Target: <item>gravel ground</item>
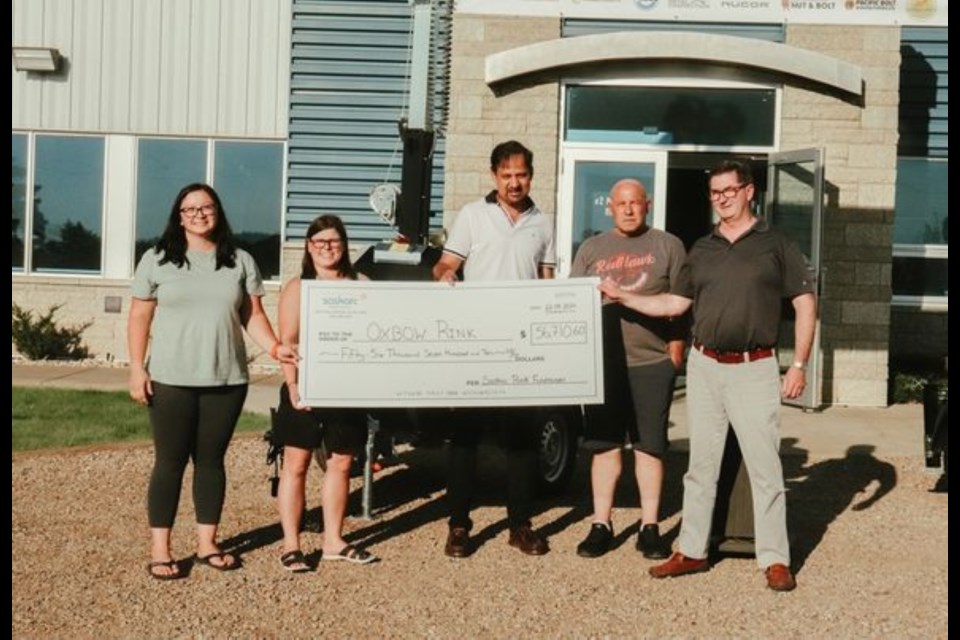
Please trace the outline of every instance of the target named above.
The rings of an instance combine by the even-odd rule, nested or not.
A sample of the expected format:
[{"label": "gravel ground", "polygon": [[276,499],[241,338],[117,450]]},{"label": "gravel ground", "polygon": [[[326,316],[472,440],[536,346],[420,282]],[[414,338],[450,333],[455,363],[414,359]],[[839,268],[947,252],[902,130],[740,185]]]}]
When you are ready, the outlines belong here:
[{"label": "gravel ground", "polygon": [[[143,445],[12,456],[12,634],[13,638],[326,637],[626,637],[947,638],[948,494],[930,492],[936,480],[917,459],[878,459],[868,455],[843,459],[787,458],[790,528],[799,587],[789,594],[771,593],[753,559],[722,558],[709,573],[659,582],[647,576],[648,562],[633,549],[638,514],[634,491],[624,483],[618,495],[614,521],[619,547],[599,560],[578,559],[574,550],[590,523],[585,472],[581,465],[568,496],[540,502],[534,524],[549,535],[552,551],[543,558],[526,557],[507,545],[502,497],[502,458],[489,449],[482,470],[485,490],[474,516],[480,548],[469,560],[450,560],[443,555],[442,455],[439,450],[404,451],[398,464],[379,473],[374,484],[378,509],[374,520],[348,519],[349,537],[384,558],[369,567],[323,562],[315,574],[289,575],[279,567],[280,532],[273,500],[269,497],[264,442],[249,436],[235,440],[228,456],[228,497],[221,531],[224,547],[242,553],[244,568],[227,574],[185,562],[189,578],[172,582],[152,581],[145,570],[148,552],[144,499],[152,451]],[[672,454],[665,498],[665,526],[672,540],[678,531],[683,454]],[[193,552],[192,503],[187,483],[174,536],[176,557],[187,561]],[[320,548],[318,496],[321,471],[311,469],[305,551]],[[352,509],[360,511],[359,480],[355,480]]]}]

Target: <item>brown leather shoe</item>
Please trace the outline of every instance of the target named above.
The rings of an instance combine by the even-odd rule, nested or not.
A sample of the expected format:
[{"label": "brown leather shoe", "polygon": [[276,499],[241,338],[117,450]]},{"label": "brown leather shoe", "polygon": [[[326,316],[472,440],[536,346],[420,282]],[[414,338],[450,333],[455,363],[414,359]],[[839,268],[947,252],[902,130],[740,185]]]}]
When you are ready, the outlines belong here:
[{"label": "brown leather shoe", "polygon": [[649,573],[652,577],[657,578],[675,577],[694,573],[705,572],[709,570],[710,567],[708,559],[699,559],[689,558],[678,552],[674,552],[672,556],[664,563],[650,568]]},{"label": "brown leather shoe", "polygon": [[546,554],[549,550],[546,540],[532,529],[529,525],[524,525],[510,530],[509,545],[517,548],[525,554],[537,556]]},{"label": "brown leather shoe", "polygon": [[468,530],[463,527],[451,527],[445,545],[444,552],[447,556],[457,558],[464,558],[470,555],[470,543]]},{"label": "brown leather shoe", "polygon": [[789,568],[783,564],[777,563],[766,568],[765,573],[767,581],[767,587],[775,591],[790,591],[796,588],[796,581]]}]

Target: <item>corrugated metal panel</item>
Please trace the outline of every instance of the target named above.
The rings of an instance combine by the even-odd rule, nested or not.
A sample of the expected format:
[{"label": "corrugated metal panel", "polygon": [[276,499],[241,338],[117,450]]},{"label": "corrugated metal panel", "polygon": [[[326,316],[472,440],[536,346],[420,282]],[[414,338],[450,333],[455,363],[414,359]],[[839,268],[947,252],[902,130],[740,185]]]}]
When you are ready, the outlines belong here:
[{"label": "corrugated metal panel", "polygon": [[761,39],[774,42],[784,42],[784,26],[780,24],[724,24],[720,23],[668,22],[564,18],[561,27],[561,37],[567,37],[623,31],[689,31]]},{"label": "corrugated metal panel", "polygon": [[116,133],[286,138],[288,119],[290,23],[291,0],[13,0],[13,41],[15,45],[56,47],[66,58],[66,71],[54,78],[12,71],[12,117],[14,129],[55,130]]},{"label": "corrugated metal panel", "polygon": [[[108,60],[132,60],[136,50],[142,46],[142,42],[136,38],[134,28],[134,12],[137,5],[123,0],[105,0],[102,14],[103,32],[110,36],[102,38],[104,57]],[[130,70],[132,65],[127,65],[126,69],[113,75],[111,82],[100,87],[98,118],[100,122],[122,122],[127,121],[134,89],[133,79]]]},{"label": "corrugated metal panel", "polygon": [[902,156],[948,157],[948,39],[947,28],[904,27],[901,32],[901,56],[898,154]]},{"label": "corrugated metal panel", "polygon": [[[308,223],[320,213],[333,213],[342,216],[352,240],[370,242],[390,237],[394,233],[370,208],[368,200],[370,189],[382,182],[401,184],[402,145],[397,123],[405,115],[409,88],[409,63],[412,32],[412,8],[408,0],[336,2],[309,0],[294,0],[293,22],[286,239],[302,238]],[[436,54],[433,116],[435,124],[442,125],[446,75],[443,54],[449,43],[449,2],[435,2],[436,33],[433,44]],[[433,159],[431,214],[439,227],[442,218],[444,141],[439,132]]]}]

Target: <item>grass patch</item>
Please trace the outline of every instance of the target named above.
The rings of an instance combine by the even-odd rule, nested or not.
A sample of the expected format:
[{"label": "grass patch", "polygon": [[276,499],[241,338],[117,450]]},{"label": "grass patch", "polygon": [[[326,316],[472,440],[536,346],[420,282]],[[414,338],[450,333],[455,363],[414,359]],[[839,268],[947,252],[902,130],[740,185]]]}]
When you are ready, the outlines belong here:
[{"label": "grass patch", "polygon": [[[149,441],[151,437],[147,410],[133,402],[126,391],[108,391],[12,387],[12,451],[21,451],[122,442]],[[269,424],[269,417],[244,411],[238,424],[237,431],[265,431]]]}]

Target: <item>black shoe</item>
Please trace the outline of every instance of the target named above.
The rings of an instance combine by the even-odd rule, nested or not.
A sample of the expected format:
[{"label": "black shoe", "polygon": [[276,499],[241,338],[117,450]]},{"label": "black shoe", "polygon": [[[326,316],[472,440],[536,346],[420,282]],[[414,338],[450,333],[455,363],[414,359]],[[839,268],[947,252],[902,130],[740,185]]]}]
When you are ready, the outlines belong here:
[{"label": "black shoe", "polygon": [[612,525],[595,522],[592,525],[588,535],[577,547],[577,555],[581,557],[590,558],[594,558],[602,556],[609,550],[613,537]]},{"label": "black shoe", "polygon": [[645,558],[652,559],[667,559],[670,555],[669,551],[665,546],[659,532],[659,528],[657,524],[649,524],[641,527],[636,544],[636,549],[641,552]]},{"label": "black shoe", "polygon": [[468,530],[463,527],[450,527],[445,545],[444,552],[447,556],[455,558],[464,558],[470,555],[470,542]]}]

